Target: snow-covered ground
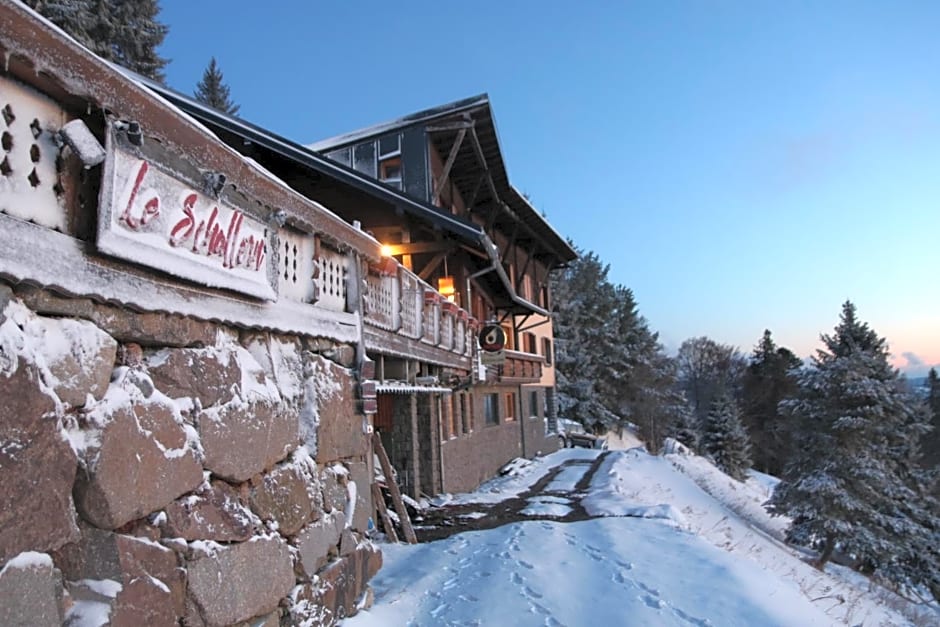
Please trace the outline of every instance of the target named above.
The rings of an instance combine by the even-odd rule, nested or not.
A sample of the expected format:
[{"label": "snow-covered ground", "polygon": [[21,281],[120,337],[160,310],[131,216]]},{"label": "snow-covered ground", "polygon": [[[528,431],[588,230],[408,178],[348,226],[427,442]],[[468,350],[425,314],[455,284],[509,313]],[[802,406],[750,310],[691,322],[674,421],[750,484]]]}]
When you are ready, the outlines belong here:
[{"label": "snow-covered ground", "polygon": [[[571,523],[542,520],[509,524],[486,531],[472,531],[422,545],[382,545],[386,563],[373,581],[375,606],[344,622],[349,627],[387,626],[488,625],[692,625],[721,627],[735,625],[940,625],[940,615],[925,609],[912,620],[886,606],[890,593],[870,590],[867,581],[840,568],[823,574],[802,561],[799,553],[778,541],[784,522],[769,517],[761,506],[773,484],[772,478],[759,475],[743,484],[726,477],[701,457],[673,455],[655,457],[640,449],[611,451],[600,466],[582,503],[593,519]],[[487,483],[477,492],[441,500],[461,503],[493,503],[520,494],[560,463],[571,459],[592,460],[602,451],[568,448],[531,463],[519,463],[512,474]],[[578,478],[567,468],[550,484],[549,490],[572,490]],[[552,496],[530,498],[532,515],[551,514]]]}]

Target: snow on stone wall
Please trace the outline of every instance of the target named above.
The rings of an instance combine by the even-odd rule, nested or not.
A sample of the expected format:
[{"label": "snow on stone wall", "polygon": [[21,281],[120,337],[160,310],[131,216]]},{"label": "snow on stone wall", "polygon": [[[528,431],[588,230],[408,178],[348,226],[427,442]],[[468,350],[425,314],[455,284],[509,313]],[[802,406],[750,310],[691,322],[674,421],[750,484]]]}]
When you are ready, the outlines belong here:
[{"label": "snow on stone wall", "polygon": [[[293,624],[329,624],[354,611],[382,556],[365,538],[371,506],[367,439],[356,411],[352,348],[319,338],[284,337],[201,322],[186,329],[198,341],[189,346],[155,343],[153,320],[135,326],[135,312],[120,310],[92,322],[74,317],[46,317],[23,303],[53,302],[22,286],[14,290],[0,283],[0,395],[7,400],[0,409],[0,590],[23,591],[0,602],[0,625],[34,615],[35,624],[59,624],[63,621],[126,624],[232,624],[252,619]],[[140,344],[133,341],[134,328],[140,328]]]}]

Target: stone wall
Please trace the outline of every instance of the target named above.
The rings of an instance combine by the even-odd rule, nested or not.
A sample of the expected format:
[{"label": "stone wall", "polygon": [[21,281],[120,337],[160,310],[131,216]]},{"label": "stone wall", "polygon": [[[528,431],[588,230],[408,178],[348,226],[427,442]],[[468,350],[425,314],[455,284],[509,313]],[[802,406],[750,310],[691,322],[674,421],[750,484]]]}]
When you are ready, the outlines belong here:
[{"label": "stone wall", "polygon": [[[518,422],[513,421],[504,424],[489,426],[478,426],[473,433],[446,441],[441,446],[444,492],[465,492],[473,490],[482,482],[496,475],[499,469],[510,460],[522,455]],[[480,451],[486,451],[485,455]]]},{"label": "stone wall", "polygon": [[143,314],[86,300],[64,298],[41,290],[0,285],[0,491],[0,625],[112,624],[143,625],[327,624],[355,612],[381,562],[381,553],[365,538],[371,515],[371,451],[354,397],[353,348],[320,338],[275,335],[155,313]]}]

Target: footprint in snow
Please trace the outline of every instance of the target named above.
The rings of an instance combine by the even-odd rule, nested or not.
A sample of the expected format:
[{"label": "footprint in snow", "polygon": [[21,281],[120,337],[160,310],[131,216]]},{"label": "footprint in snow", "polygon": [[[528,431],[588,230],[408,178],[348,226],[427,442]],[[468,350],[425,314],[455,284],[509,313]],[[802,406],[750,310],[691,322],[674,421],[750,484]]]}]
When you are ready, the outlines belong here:
[{"label": "footprint in snow", "polygon": [[550,612],[547,608],[536,602],[530,602],[530,606],[532,610],[544,616],[550,616]]},{"label": "footprint in snow", "polygon": [[523,585],[524,581],[522,577],[517,573],[514,571],[511,575],[510,579],[513,584],[518,585]]},{"label": "footprint in snow", "polygon": [[534,566],[530,563],[527,562],[523,560],[517,560],[517,563],[527,569],[532,570],[534,569]]},{"label": "footprint in snow", "polygon": [[562,623],[556,619],[552,616],[550,616],[545,619],[545,627],[566,627],[564,623]]},{"label": "footprint in snow", "polygon": [[712,623],[707,619],[702,619],[694,617],[673,606],[672,610],[675,615],[686,622],[697,627],[711,627]]},{"label": "footprint in snow", "polygon": [[448,604],[444,603],[439,605],[435,608],[430,611],[430,614],[436,618],[437,617],[448,609]]},{"label": "footprint in snow", "polygon": [[663,609],[663,603],[660,599],[653,597],[649,595],[643,595],[641,598],[644,603],[649,607],[653,609]]},{"label": "footprint in snow", "polygon": [[649,586],[640,581],[635,582],[639,587],[650,595],[658,597],[660,593],[656,589]]},{"label": "footprint in snow", "polygon": [[530,599],[541,599],[544,595],[534,590],[529,586],[525,586],[523,590],[526,597]]}]

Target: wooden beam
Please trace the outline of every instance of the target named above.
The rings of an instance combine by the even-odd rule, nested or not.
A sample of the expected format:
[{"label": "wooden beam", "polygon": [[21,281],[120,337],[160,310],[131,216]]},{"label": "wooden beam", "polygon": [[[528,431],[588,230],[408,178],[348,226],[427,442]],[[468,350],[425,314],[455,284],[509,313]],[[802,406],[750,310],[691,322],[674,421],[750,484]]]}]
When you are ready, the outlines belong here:
[{"label": "wooden beam", "polygon": [[425,127],[427,132],[431,133],[438,132],[445,132],[457,130],[466,130],[473,127],[475,123],[473,120],[467,119],[463,120],[439,123]]},{"label": "wooden beam", "polygon": [[386,478],[389,489],[395,509],[399,517],[405,539],[409,544],[417,544],[417,539],[402,498],[401,492],[393,478],[392,466],[391,465],[380,436],[378,432],[373,432],[373,447],[378,457],[383,473]]},{"label": "wooden beam", "polygon": [[475,186],[471,196],[469,200],[466,204],[466,206],[468,213],[472,211],[480,190],[484,182],[486,177],[486,173],[483,173],[479,178]]},{"label": "wooden beam", "polygon": [[476,157],[484,172],[485,178],[485,182],[487,183],[492,195],[494,203],[503,204],[500,200],[491,174],[488,167],[484,153],[477,134],[475,128],[470,128],[472,144]]},{"label": "wooden beam", "polygon": [[430,276],[441,264],[446,254],[444,251],[434,256],[418,274],[419,277],[426,282]]},{"label": "wooden beam", "polygon": [[442,171],[439,177],[435,182],[434,191],[432,198],[432,204],[437,205],[440,199],[443,183],[447,179],[456,159],[458,153],[467,132],[467,128],[462,128],[459,132],[451,149]]},{"label": "wooden beam", "polygon": [[456,243],[451,241],[440,240],[431,242],[421,242],[402,244],[396,244],[388,245],[390,256],[409,255],[432,252],[448,252],[452,250],[456,247]]},{"label": "wooden beam", "polygon": [[379,518],[383,526],[386,536],[391,542],[398,543],[399,541],[393,524],[389,515],[381,489],[377,483],[372,482],[372,494],[373,498]]}]

